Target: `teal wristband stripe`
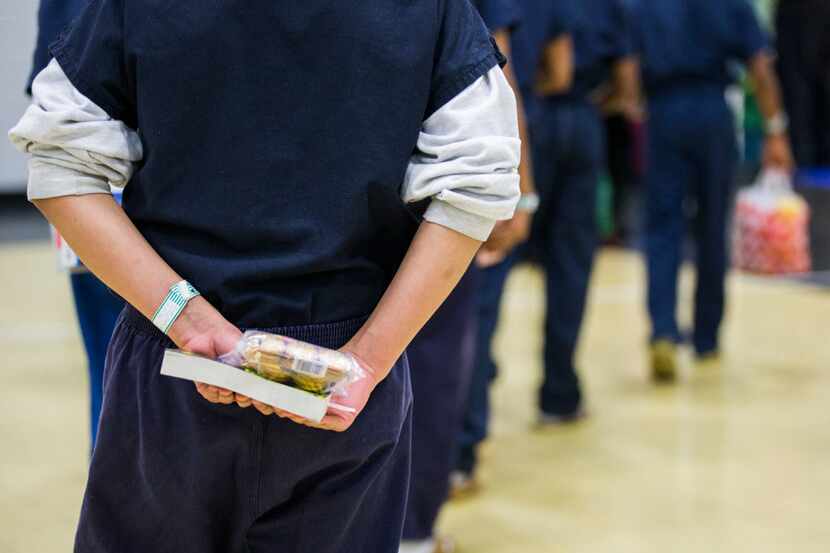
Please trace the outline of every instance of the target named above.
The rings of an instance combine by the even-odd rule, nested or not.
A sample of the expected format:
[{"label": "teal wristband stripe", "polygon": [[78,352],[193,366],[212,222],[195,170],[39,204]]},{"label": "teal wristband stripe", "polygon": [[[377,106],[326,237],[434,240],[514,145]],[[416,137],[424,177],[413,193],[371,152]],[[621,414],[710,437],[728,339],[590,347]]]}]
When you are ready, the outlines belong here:
[{"label": "teal wristband stripe", "polygon": [[186,281],[181,281],[171,286],[168,293],[152,317],[153,324],[166,334],[183,310],[189,301],[200,294],[192,285]]}]

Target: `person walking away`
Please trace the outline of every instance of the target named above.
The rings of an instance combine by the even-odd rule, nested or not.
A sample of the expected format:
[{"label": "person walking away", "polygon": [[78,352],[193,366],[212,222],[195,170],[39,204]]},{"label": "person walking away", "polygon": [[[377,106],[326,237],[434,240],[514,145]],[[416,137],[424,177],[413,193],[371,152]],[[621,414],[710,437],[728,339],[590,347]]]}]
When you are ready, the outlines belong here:
[{"label": "person walking away", "polygon": [[676,344],[682,339],[676,318],[678,274],[686,225],[684,202],[687,197],[694,198],[697,282],[695,292],[693,346],[698,359],[716,359],[719,352],[719,333],[725,306],[725,278],[727,267],[726,224],[737,161],[736,133],[733,118],[725,99],[725,88],[737,79],[733,64],[740,61],[748,67],[766,123],[766,137],[763,160],[766,166],[790,170],[792,161],[787,135],[787,120],[782,108],[769,43],[750,4],[745,0],[638,0],[634,6],[637,51],[641,61],[644,85],[648,100],[648,155],[646,175],[646,258],[648,273],[648,311],[652,326],[650,354],[652,378],[658,382],[673,381],[677,373]]},{"label": "person walking away", "polygon": [[[454,468],[450,480],[451,497],[464,497],[479,491],[480,483],[476,476],[479,446],[487,437],[490,413],[489,390],[497,370],[492,354],[492,341],[497,325],[504,284],[517,258],[511,247],[517,242],[526,240],[531,224],[531,216],[539,206],[532,172],[531,137],[527,130],[523,143],[520,171],[522,191],[516,214],[511,222],[499,224],[519,228],[518,238],[505,245],[498,240],[499,236],[495,233],[477,256],[477,265],[481,268],[477,304],[477,336],[475,342],[475,356],[468,392],[464,402],[462,424],[457,440]],[[519,25],[511,25],[505,15],[513,13],[512,9],[496,9],[501,2],[479,2],[478,7],[502,50],[510,53],[506,74],[513,84],[522,105],[519,110],[521,133],[524,114],[529,126],[536,110],[535,87],[540,74],[545,75],[546,86],[562,91],[570,85],[573,64],[571,39],[567,29],[568,19],[561,14],[561,4],[556,2],[531,2],[517,0],[515,11],[523,16]]]}]

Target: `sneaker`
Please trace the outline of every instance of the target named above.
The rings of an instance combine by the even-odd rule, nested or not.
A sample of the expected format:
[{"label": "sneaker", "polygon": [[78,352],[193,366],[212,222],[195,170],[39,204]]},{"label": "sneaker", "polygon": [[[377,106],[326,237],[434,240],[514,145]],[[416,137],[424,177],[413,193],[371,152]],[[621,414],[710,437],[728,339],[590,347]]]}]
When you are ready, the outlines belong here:
[{"label": "sneaker", "polygon": [[695,361],[697,366],[700,368],[717,368],[720,364],[721,358],[721,354],[718,348],[704,352],[700,352],[696,353]]},{"label": "sneaker", "polygon": [[676,378],[677,369],[676,350],[677,348],[675,343],[666,339],[658,339],[651,344],[650,351],[652,375],[652,379],[658,383],[666,383],[673,382]]},{"label": "sneaker", "polygon": [[563,414],[554,414],[541,411],[538,416],[537,421],[537,427],[542,428],[565,425],[576,423],[587,417],[587,411],[580,405],[576,410],[571,413]]},{"label": "sneaker", "polygon": [[451,473],[449,478],[450,482],[450,489],[449,496],[451,500],[459,500],[471,497],[479,493],[481,486],[474,474],[459,470],[456,470]]}]

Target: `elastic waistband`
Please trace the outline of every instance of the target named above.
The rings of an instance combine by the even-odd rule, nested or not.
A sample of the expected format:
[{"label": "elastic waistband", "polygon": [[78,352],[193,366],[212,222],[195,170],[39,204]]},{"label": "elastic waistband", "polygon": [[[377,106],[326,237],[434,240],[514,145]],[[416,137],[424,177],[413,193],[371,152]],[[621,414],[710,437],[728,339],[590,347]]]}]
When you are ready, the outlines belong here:
[{"label": "elastic waistband", "polygon": [[[343,321],[302,325],[277,326],[268,328],[246,329],[241,330],[260,330],[300,340],[331,349],[338,349],[347,343],[357,332],[368,318],[368,316]],[[141,334],[155,338],[171,347],[172,341],[131,305],[126,305],[119,318],[118,325],[124,325]]]}]

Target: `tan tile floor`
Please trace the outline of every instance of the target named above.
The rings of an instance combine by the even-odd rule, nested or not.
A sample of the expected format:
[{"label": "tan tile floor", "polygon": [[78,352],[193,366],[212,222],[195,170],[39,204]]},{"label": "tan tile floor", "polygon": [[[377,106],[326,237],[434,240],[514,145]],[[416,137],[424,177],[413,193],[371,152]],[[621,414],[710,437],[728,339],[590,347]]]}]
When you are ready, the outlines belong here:
[{"label": "tan tile floor", "polygon": [[[732,296],[721,366],[698,366],[686,355],[682,381],[674,387],[655,389],[646,379],[644,349],[647,327],[643,310],[642,267],[636,255],[608,251],[599,258],[580,357],[592,417],[580,426],[533,432],[533,397],[539,372],[541,282],[538,272],[522,268],[511,277],[496,349],[504,371],[494,391],[495,417],[492,440],[484,448],[481,476],[487,490],[481,496],[448,507],[441,522],[442,530],[455,536],[466,553],[614,552],[827,552],[830,546],[830,292],[787,283],[737,276],[730,281]],[[67,281],[57,271],[48,245],[0,246],[0,365],[5,384],[0,406],[0,553],[45,553],[69,551],[86,471],[87,431],[84,360],[76,330]],[[689,301],[689,279],[684,277],[684,300]]]}]

